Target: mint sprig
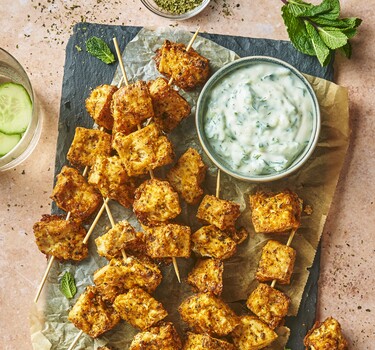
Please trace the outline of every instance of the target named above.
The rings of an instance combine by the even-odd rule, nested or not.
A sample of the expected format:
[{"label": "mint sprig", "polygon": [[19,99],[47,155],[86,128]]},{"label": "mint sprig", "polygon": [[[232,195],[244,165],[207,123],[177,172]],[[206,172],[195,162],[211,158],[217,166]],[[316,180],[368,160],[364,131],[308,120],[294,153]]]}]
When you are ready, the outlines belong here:
[{"label": "mint sprig", "polygon": [[86,49],[90,54],[104,62],[104,63],[109,64],[113,63],[115,60],[115,58],[113,54],[107,44],[101,39],[97,37],[93,36],[86,41]]},{"label": "mint sprig", "polygon": [[352,51],[349,39],[355,36],[358,27],[363,20],[355,17],[345,18],[339,18],[340,14],[340,4],[339,0],[323,0],[319,5],[315,5],[299,0],[281,0],[285,3],[282,7],[282,15],[289,37],[295,48],[305,54],[312,56],[316,56],[322,66],[327,65],[330,61],[334,50],[338,50],[343,53],[346,57],[350,58]]},{"label": "mint sprig", "polygon": [[63,276],[60,283],[60,290],[65,297],[69,299],[73,298],[77,291],[74,278],[72,274],[71,273],[67,271]]}]

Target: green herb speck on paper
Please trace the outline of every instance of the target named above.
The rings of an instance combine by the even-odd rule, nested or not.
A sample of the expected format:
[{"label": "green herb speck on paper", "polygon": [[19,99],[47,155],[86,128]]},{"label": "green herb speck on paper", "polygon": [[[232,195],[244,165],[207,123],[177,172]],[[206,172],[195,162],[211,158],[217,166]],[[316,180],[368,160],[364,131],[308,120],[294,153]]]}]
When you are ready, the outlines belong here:
[{"label": "green herb speck on paper", "polygon": [[77,291],[74,278],[72,274],[71,273],[67,271],[68,272],[65,272],[61,280],[60,285],[60,290],[65,297],[69,299],[72,299],[75,295]]},{"label": "green herb speck on paper", "polygon": [[99,59],[105,63],[108,64],[115,62],[115,58],[113,54],[107,44],[101,39],[97,37],[93,36],[86,41],[86,50],[93,56]]}]

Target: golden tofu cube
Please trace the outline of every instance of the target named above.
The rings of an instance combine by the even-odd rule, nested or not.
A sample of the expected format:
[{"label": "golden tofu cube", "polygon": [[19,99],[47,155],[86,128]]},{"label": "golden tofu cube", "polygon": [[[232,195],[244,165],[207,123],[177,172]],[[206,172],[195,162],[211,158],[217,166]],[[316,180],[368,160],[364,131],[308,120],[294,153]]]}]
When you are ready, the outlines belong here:
[{"label": "golden tofu cube", "polygon": [[275,331],[271,329],[268,325],[260,320],[256,317],[252,316],[241,316],[240,319],[240,323],[231,334],[233,341],[236,346],[238,350],[259,350],[264,348],[270,345],[278,336]]},{"label": "golden tofu cube", "polygon": [[256,289],[252,292],[247,300],[247,307],[257,316],[263,321],[267,323],[273,330],[280,325],[284,318],[287,314],[290,303],[290,298],[282,292],[266,284],[260,283]]},{"label": "golden tofu cube", "polygon": [[93,166],[90,170],[88,178],[88,182],[94,185],[101,193],[104,198],[109,198],[115,200],[126,208],[130,208],[133,202],[134,196],[134,192],[136,188],[136,181],[128,176],[126,170],[118,156],[107,157],[103,156],[98,156]]},{"label": "golden tofu cube", "polygon": [[113,85],[104,84],[95,88],[85,102],[86,108],[91,117],[93,118],[97,125],[101,126],[108,130],[112,130],[113,126],[113,119],[110,108],[112,100],[113,94],[119,89]]},{"label": "golden tofu cube", "polygon": [[131,324],[131,325],[144,331],[163,319],[168,315],[167,311],[164,308],[161,303],[156,300],[149,294],[140,288],[132,288],[127,293],[117,296],[113,305],[116,311],[120,314],[121,318]]},{"label": "golden tofu cube", "polygon": [[234,350],[236,349],[234,345],[226,341],[217,339],[212,337],[207,334],[197,334],[189,332],[187,334],[187,339],[184,345],[183,350]]},{"label": "golden tofu cube", "polygon": [[158,167],[171,163],[174,157],[173,146],[166,136],[162,136],[160,131],[155,124],[150,124],[142,129],[127,135],[123,133],[116,133],[113,138],[112,144],[113,148],[117,151],[126,170],[129,176],[137,176],[145,174],[149,171]]},{"label": "golden tofu cube", "polygon": [[196,264],[192,271],[188,274],[187,282],[194,287],[200,292],[211,292],[217,296],[221,295],[223,287],[223,275],[224,265],[222,261],[217,259],[200,259]]},{"label": "golden tofu cube", "polygon": [[228,233],[230,233],[230,237],[234,240],[237,245],[241,244],[243,242],[247,239],[248,235],[248,231],[243,227],[241,227],[237,230],[235,230]]},{"label": "golden tofu cube", "polygon": [[191,238],[192,244],[192,250],[198,254],[205,257],[210,257],[218,259],[225,259],[229,258],[235,254],[236,250],[236,243],[224,232],[219,229],[213,225],[204,226],[192,234]]},{"label": "golden tofu cube", "polygon": [[182,257],[186,258],[190,257],[190,241],[191,230],[189,226],[183,226],[183,225],[168,223],[170,224],[162,224],[158,226],[150,227],[144,226],[145,232],[145,238],[147,254],[153,258]]},{"label": "golden tofu cube", "polygon": [[197,333],[206,333],[220,336],[224,336],[230,333],[238,324],[238,318],[234,312],[220,299],[209,293],[199,293],[191,296],[182,302],[178,310],[183,320]]},{"label": "golden tofu cube", "polygon": [[139,259],[129,255],[126,259],[112,259],[109,264],[96,271],[94,274],[94,282],[103,299],[112,303],[118,295],[125,293],[128,290],[136,287],[140,287],[151,293],[155,291],[162,279],[162,275],[157,265],[147,258]]},{"label": "golden tofu cube", "polygon": [[175,43],[165,40],[163,46],[156,51],[156,56],[154,57],[158,71],[169,78],[169,77],[173,77],[173,82],[184,90],[191,90],[198,86],[203,85],[207,80],[210,73],[209,60],[199,54],[192,48],[188,51],[186,51],[186,46],[181,43]]},{"label": "golden tofu cube", "polygon": [[306,350],[348,350],[348,343],[343,335],[340,323],[332,317],[328,317],[323,323],[317,321],[312,328],[307,334],[304,340],[304,345],[306,346]]},{"label": "golden tofu cube", "polygon": [[106,304],[98,293],[95,287],[89,286],[79,297],[77,301],[69,313],[68,318],[76,327],[92,337],[96,338],[115,327],[120,320],[120,317],[112,306]]},{"label": "golden tofu cube", "polygon": [[153,120],[160,129],[167,133],[171,132],[183,119],[189,116],[191,109],[189,103],[172,87],[168,85],[168,81],[161,77],[149,83],[149,89],[152,100],[155,116]]},{"label": "golden tofu cube", "polygon": [[77,166],[90,166],[94,165],[97,156],[101,155],[105,156],[109,156],[111,152],[111,135],[103,131],[91,129],[81,128],[83,127],[77,127],[75,132],[75,136],[67,154],[67,158],[72,165]]},{"label": "golden tofu cube", "polygon": [[168,322],[158,326],[150,328],[146,331],[136,334],[128,350],[179,350],[183,347],[179,336],[175,328],[172,323]]},{"label": "golden tofu cube", "polygon": [[122,256],[121,250],[125,250],[129,249],[132,250],[136,250],[138,246],[143,244],[139,236],[134,228],[125,220],[124,220],[117,223],[106,233],[99,237],[95,239],[95,243],[97,247],[98,255],[103,256],[109,260],[113,258]]},{"label": "golden tofu cube", "polygon": [[256,233],[283,233],[293,229],[297,229],[300,225],[300,221],[302,209],[302,200],[294,193],[289,191],[286,191],[275,194],[271,193],[259,192],[253,195],[250,195],[250,204],[252,212],[252,222]]},{"label": "golden tofu cube", "polygon": [[83,243],[86,233],[86,231],[77,219],[71,219],[67,220],[61,216],[55,215],[46,215],[48,214],[42,216],[41,221],[37,222],[33,225],[33,229],[36,240],[36,243],[40,251],[45,254],[63,260],[70,260],[79,261],[85,259],[88,255],[88,249],[87,245]]},{"label": "golden tofu cube", "polygon": [[113,95],[111,107],[112,113],[114,119],[113,130],[113,134],[121,132],[128,134],[135,130],[144,120],[154,117],[154,113],[152,104],[152,100],[146,82],[142,81],[138,81],[134,83],[124,86],[117,90]]},{"label": "golden tofu cube", "polygon": [[133,205],[133,209],[138,219],[143,225],[150,226],[158,225],[174,218],[181,213],[181,209],[178,195],[167,181],[163,181],[155,178],[143,182],[135,192],[135,199]]},{"label": "golden tofu cube", "polygon": [[240,206],[236,203],[227,200],[221,199],[211,195],[206,195],[199,206],[197,213],[197,218],[202,220],[217,227],[221,230],[235,230],[235,223],[237,219],[240,215]]},{"label": "golden tofu cube", "polygon": [[293,248],[280,243],[274,240],[269,240],[263,248],[257,271],[256,272],[256,279],[261,282],[264,282],[276,280],[280,284],[290,284],[290,281],[294,266],[296,256],[296,252]]},{"label": "golden tofu cube", "polygon": [[53,190],[51,197],[59,208],[67,212],[70,212],[72,217],[84,220],[90,216],[95,211],[102,201],[102,197],[95,187],[87,183],[86,179],[75,169],[70,167],[64,166],[57,178],[56,184]]},{"label": "golden tofu cube", "polygon": [[201,157],[195,149],[189,148],[179,159],[172,169],[168,172],[167,177],[172,186],[185,200],[189,204],[193,205],[198,204],[203,194],[203,190],[201,185],[205,177],[207,168],[203,162]]}]

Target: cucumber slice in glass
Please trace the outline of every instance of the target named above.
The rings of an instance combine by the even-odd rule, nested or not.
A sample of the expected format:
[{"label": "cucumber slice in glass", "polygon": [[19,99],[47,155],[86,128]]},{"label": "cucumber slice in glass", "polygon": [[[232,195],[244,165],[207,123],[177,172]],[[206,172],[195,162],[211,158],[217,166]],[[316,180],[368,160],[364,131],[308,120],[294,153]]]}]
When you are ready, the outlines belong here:
[{"label": "cucumber slice in glass", "polygon": [[23,133],[27,128],[30,123],[32,115],[32,102],[28,93],[22,85],[12,82],[8,82],[0,85],[0,132],[10,135]]},{"label": "cucumber slice in glass", "polygon": [[8,135],[0,132],[0,157],[4,156],[5,155],[9,152],[17,145],[20,140],[22,136],[20,134]]}]

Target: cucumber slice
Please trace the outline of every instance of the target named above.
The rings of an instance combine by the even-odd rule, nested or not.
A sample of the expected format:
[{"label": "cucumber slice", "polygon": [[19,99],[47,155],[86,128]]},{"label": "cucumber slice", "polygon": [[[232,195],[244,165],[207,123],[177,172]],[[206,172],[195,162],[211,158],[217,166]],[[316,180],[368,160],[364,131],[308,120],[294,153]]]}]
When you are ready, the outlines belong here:
[{"label": "cucumber slice", "polygon": [[9,82],[0,85],[0,132],[10,135],[23,133],[30,123],[32,115],[32,103],[29,94],[23,86],[19,84]]},{"label": "cucumber slice", "polygon": [[9,152],[17,145],[20,140],[22,136],[19,134],[11,135],[7,135],[3,133],[0,132],[0,157],[5,155]]}]

